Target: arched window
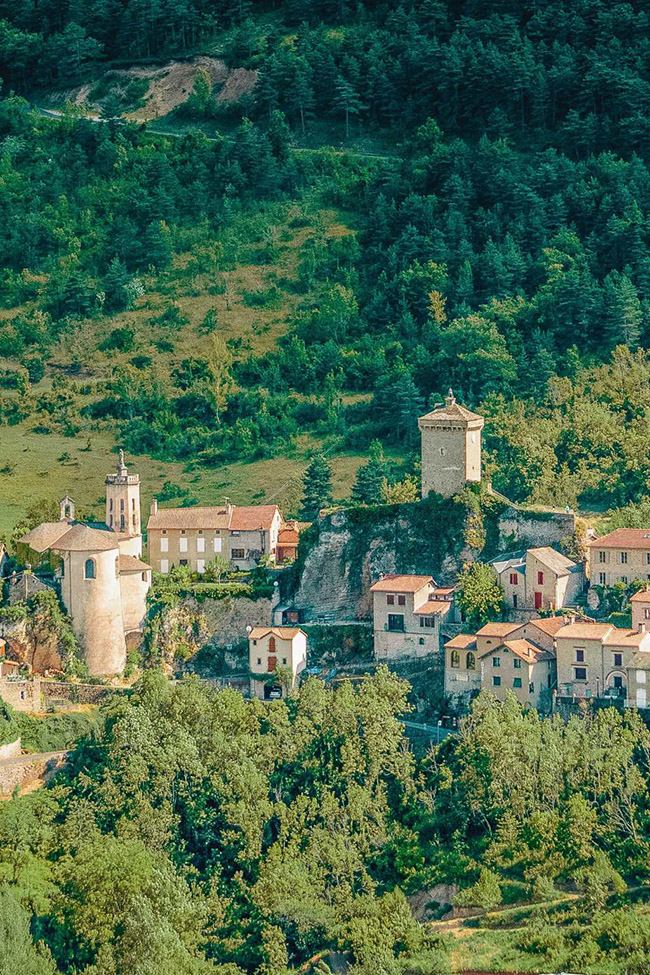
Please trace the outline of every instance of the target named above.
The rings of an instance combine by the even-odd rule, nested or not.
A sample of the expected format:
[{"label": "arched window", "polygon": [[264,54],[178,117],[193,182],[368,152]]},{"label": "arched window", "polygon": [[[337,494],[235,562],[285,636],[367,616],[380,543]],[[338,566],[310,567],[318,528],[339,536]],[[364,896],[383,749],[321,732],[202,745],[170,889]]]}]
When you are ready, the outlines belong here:
[{"label": "arched window", "polygon": [[113,512],[113,500],[111,497],[109,500],[109,511]]},{"label": "arched window", "polygon": [[460,664],[460,656],[458,650],[452,650],[451,655],[451,668],[459,668]]},{"label": "arched window", "polygon": [[276,644],[275,637],[271,636],[269,639],[269,652],[271,653],[275,653],[276,648]]},{"label": "arched window", "polygon": [[476,670],[476,663],[475,656],[473,652],[468,652],[466,658],[466,670]]},{"label": "arched window", "polygon": [[95,579],[96,575],[95,561],[90,558],[85,561],[85,569],[84,573],[85,579]]}]

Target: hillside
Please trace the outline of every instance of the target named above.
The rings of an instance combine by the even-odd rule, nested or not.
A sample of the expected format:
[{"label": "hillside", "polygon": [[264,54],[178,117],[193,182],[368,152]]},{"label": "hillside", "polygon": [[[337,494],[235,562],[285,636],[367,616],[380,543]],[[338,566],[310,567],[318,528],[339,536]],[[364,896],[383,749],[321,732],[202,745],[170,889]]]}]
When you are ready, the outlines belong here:
[{"label": "hillside", "polygon": [[[407,5],[318,2],[146,4],[122,0],[96,5],[82,18],[78,4],[0,4],[0,68],[7,96],[0,104],[2,175],[0,366],[0,416],[8,433],[0,483],[0,531],[6,532],[23,512],[26,483],[40,495],[65,484],[93,505],[97,491],[85,486],[104,463],[101,453],[122,444],[156,491],[167,481],[190,501],[228,492],[241,502],[278,496],[292,514],[299,505],[299,478],[313,450],[324,450],[335,466],[337,499],[348,495],[356,470],[378,439],[387,455],[389,481],[415,472],[416,416],[452,384],[459,399],[486,415],[486,471],[512,500],[605,509],[643,500],[649,493],[650,376],[649,225],[647,15],[642,3],[531,3],[419,0]],[[30,103],[63,112],[47,119],[29,110]],[[131,122],[153,118],[155,132]]]}]

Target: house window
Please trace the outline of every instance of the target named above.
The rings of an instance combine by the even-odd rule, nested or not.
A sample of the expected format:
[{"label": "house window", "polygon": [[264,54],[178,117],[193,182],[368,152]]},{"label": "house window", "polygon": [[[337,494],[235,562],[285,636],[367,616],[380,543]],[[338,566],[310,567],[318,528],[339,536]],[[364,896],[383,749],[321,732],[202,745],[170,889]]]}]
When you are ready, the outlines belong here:
[{"label": "house window", "polygon": [[492,660],[492,666],[495,668],[499,668],[500,666],[501,661],[500,657],[493,657]]},{"label": "house window", "polygon": [[258,666],[261,665],[262,661],[261,658],[258,657],[257,660],[257,664]]},{"label": "house window", "polygon": [[398,605],[401,606],[405,606],[406,602],[406,600],[405,595],[398,595]]},{"label": "house window", "polygon": [[203,574],[205,570],[205,560],[203,559],[197,559],[197,571],[199,574]]},{"label": "house window", "polygon": [[514,593],[512,597],[513,603],[513,608],[517,609],[518,603],[518,597],[517,593]]},{"label": "house window", "polygon": [[196,542],[197,552],[205,552],[205,538],[201,537],[197,537]]},{"label": "house window", "polygon": [[282,658],[282,664],[285,665],[287,664],[287,658]]},{"label": "house window", "polygon": [[421,636],[418,640],[418,644],[422,646],[423,645],[425,645],[426,640],[422,637]]},{"label": "house window", "polygon": [[187,537],[180,536],[179,545],[180,552],[188,552],[188,541]]},{"label": "house window", "polygon": [[460,668],[460,656],[458,650],[453,650],[451,653],[450,662],[450,666],[453,668]]},{"label": "house window", "polygon": [[222,546],[222,541],[220,537],[215,537],[213,540],[213,551],[220,554]]},{"label": "house window", "polygon": [[646,608],[644,612],[645,619],[650,619],[650,609]]},{"label": "house window", "polygon": [[530,682],[528,688],[529,693],[532,694],[534,693],[535,689],[534,682]]},{"label": "house window", "polygon": [[514,658],[513,661],[513,668],[516,669],[521,669],[522,663],[522,662],[520,658]]},{"label": "house window", "polygon": [[510,573],[510,584],[516,586],[518,583],[518,575],[515,571],[515,573]]},{"label": "house window", "polygon": [[85,561],[84,574],[85,579],[96,579],[96,570],[95,561],[90,558]]},{"label": "house window", "polygon": [[268,649],[269,653],[275,653],[276,649],[276,641],[274,636],[270,636],[269,641]]},{"label": "house window", "polygon": [[620,653],[613,653],[613,665],[620,668],[623,664],[623,655]]},{"label": "house window", "polygon": [[513,680],[513,688],[521,688],[522,686],[522,678],[516,676]]},{"label": "house window", "polygon": [[646,555],[645,560],[646,564],[650,564],[650,552],[646,552]]},{"label": "house window", "polygon": [[392,594],[388,594],[386,598],[387,604],[387,605],[391,605],[391,606],[395,604],[395,596]]},{"label": "house window", "polygon": [[245,550],[242,548],[231,549],[231,560],[244,560],[245,556]]},{"label": "house window", "polygon": [[584,650],[582,649],[577,649],[576,648],[575,653],[576,662],[580,663],[584,662]]},{"label": "house window", "polygon": [[404,632],[405,627],[404,624],[404,616],[401,614],[388,614],[388,630],[396,632]]},{"label": "house window", "polygon": [[179,564],[182,566],[187,566],[188,564],[188,559],[179,559]]},{"label": "house window", "polygon": [[420,617],[420,628],[435,628],[436,622],[435,617],[428,616],[426,617]]},{"label": "house window", "polygon": [[125,525],[126,523],[124,514],[123,513],[120,517],[120,521],[121,531],[125,531]]},{"label": "house window", "polygon": [[621,578],[621,583],[622,581],[625,585],[626,584],[628,583],[628,579],[627,575],[622,575]]},{"label": "house window", "polygon": [[125,507],[124,504],[124,499],[120,499],[120,511],[123,512]]},{"label": "house window", "polygon": [[160,540],[160,551],[163,552],[168,552],[168,545],[169,539],[163,536]]},{"label": "house window", "polygon": [[476,661],[475,656],[473,652],[468,652],[466,656],[466,670],[476,670]]},{"label": "house window", "polygon": [[636,670],[636,680],[638,684],[646,684],[646,672],[643,670]]},{"label": "house window", "polygon": [[623,564],[627,564],[628,562],[628,552],[624,551],[623,550],[620,554],[620,563]]},{"label": "house window", "polygon": [[602,564],[606,562],[606,552],[604,551],[599,551],[599,562]]},{"label": "house window", "polygon": [[574,667],[574,679],[577,681],[585,681],[587,678],[587,671],[585,667]]},{"label": "house window", "polygon": [[543,585],[544,581],[544,575],[543,571],[538,571],[537,577],[538,579],[538,583],[539,585]]},{"label": "house window", "polygon": [[65,575],[65,563],[62,558],[60,565],[60,575],[62,579]]},{"label": "house window", "polygon": [[493,686],[501,686],[501,677],[499,676],[493,676],[492,681]]},{"label": "house window", "polygon": [[602,572],[600,573],[599,574],[599,584],[602,585],[606,585],[606,573]]},{"label": "house window", "polygon": [[164,559],[160,560],[160,573],[165,574],[169,573],[168,572],[169,566],[168,561],[167,559]]}]

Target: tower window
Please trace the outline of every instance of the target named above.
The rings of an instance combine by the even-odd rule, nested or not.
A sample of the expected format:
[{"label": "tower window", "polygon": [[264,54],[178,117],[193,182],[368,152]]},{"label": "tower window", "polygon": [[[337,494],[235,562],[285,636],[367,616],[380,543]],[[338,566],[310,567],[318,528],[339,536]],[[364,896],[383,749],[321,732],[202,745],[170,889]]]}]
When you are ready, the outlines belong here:
[{"label": "tower window", "polygon": [[109,511],[112,511],[113,509],[113,498],[109,499]]},{"label": "tower window", "polygon": [[96,579],[96,568],[95,563],[93,559],[88,559],[85,561],[84,574],[85,579]]},{"label": "tower window", "polygon": [[124,511],[124,499],[120,499],[120,511]]},{"label": "tower window", "polygon": [[135,511],[135,498],[132,498],[132,510]]}]

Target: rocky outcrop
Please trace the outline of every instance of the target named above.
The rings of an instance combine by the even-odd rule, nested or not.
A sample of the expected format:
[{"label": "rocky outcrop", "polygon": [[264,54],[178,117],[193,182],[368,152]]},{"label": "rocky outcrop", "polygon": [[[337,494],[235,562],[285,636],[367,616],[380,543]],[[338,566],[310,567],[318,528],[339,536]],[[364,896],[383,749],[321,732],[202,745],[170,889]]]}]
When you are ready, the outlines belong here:
[{"label": "rocky outcrop", "polygon": [[340,622],[371,618],[372,608],[369,587],[384,572],[431,574],[439,584],[453,584],[464,562],[480,559],[487,560],[515,545],[522,548],[544,544],[557,544],[571,537],[575,530],[575,519],[572,513],[528,510],[516,507],[491,494],[468,490],[461,495],[447,499],[431,496],[422,502],[338,510],[320,518],[301,537],[298,559],[283,581],[282,602],[302,611],[306,622],[324,615]]}]

